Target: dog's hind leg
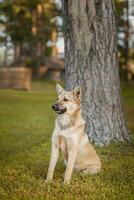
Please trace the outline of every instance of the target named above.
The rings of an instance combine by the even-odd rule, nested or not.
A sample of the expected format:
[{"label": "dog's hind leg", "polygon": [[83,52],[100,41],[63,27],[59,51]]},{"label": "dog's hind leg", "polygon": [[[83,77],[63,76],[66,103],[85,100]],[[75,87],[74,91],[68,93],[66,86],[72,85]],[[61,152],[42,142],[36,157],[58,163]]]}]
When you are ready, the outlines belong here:
[{"label": "dog's hind leg", "polygon": [[96,174],[100,171],[101,167],[102,166],[95,164],[97,165],[93,164],[95,165],[89,165],[86,169],[82,171],[82,173],[87,174]]}]

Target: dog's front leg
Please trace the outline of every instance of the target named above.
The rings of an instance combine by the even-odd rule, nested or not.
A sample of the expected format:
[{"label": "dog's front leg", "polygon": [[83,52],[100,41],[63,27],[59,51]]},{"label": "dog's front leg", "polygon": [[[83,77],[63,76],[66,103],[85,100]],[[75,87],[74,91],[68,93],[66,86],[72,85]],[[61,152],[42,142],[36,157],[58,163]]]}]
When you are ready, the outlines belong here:
[{"label": "dog's front leg", "polygon": [[51,181],[53,177],[54,170],[59,156],[59,146],[54,144],[52,144],[51,155],[51,157],[49,166],[47,176],[46,181]]},{"label": "dog's front leg", "polygon": [[66,172],[65,171],[64,183],[68,183],[71,177],[73,169],[77,154],[77,147],[75,146],[73,146],[70,151],[69,154],[67,165]]}]

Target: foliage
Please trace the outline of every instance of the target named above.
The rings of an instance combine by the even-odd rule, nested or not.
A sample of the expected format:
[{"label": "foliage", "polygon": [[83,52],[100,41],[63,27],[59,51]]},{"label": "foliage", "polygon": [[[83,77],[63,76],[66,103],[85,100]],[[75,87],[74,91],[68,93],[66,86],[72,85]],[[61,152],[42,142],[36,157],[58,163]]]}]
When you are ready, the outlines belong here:
[{"label": "foliage", "polygon": [[[13,42],[15,48],[18,47],[20,48],[20,56],[28,55],[30,57],[35,58],[38,62],[42,62],[42,60],[47,53],[47,42],[52,40],[51,36],[53,28],[54,27],[56,26],[55,22],[51,23],[51,19],[57,16],[57,9],[56,4],[49,0],[29,0],[31,1],[23,0],[17,0],[13,1],[5,0],[0,5],[2,12],[0,13],[1,17],[1,21],[5,26],[5,31],[6,35],[11,37],[11,42]],[[20,58],[19,56],[19,62],[20,60],[21,62]],[[18,62],[18,60],[15,61]]]},{"label": "foliage", "polygon": [[[61,156],[54,176],[54,182],[46,185],[45,180],[50,157],[51,140],[50,139],[54,124],[55,115],[51,109],[51,104],[56,100],[55,88],[55,84],[47,82],[35,82],[33,86],[33,91],[29,92],[20,91],[2,90],[0,92],[0,138],[0,199],[5,200],[19,200],[23,199],[30,200],[57,199],[82,200],[101,200],[99,199],[108,200],[127,200],[134,199],[133,193],[134,183],[134,158],[133,160],[134,150],[132,144],[123,143],[117,144],[112,144],[104,148],[96,148],[102,160],[102,170],[98,175],[92,176],[85,176],[75,173],[74,174],[70,185],[63,185],[62,182],[63,176],[65,169],[62,158]],[[134,133],[134,85],[130,86],[123,84],[123,89],[125,108],[127,115],[127,123],[132,133]]]},{"label": "foliage", "polygon": [[124,60],[123,60],[125,56],[123,54],[125,53],[124,48],[125,50],[124,37],[124,32],[125,34],[124,25],[124,15],[125,1],[115,0],[115,6],[116,10],[115,15],[116,13],[117,28],[118,36],[117,34],[118,40],[118,46],[121,57],[121,64],[125,63],[124,62]]},{"label": "foliage", "polygon": [[[132,0],[114,0],[115,6],[115,12],[117,24],[117,35],[118,41],[119,57],[120,66],[128,68],[127,67],[126,65],[128,64],[129,60],[133,60],[133,54],[134,50],[133,45],[134,43],[132,35],[133,35],[133,29],[134,29],[133,25],[132,20],[130,20],[134,15],[133,11],[134,7],[134,4],[130,1]],[[128,54],[128,57],[125,55]],[[127,21],[128,19],[128,23]]]}]

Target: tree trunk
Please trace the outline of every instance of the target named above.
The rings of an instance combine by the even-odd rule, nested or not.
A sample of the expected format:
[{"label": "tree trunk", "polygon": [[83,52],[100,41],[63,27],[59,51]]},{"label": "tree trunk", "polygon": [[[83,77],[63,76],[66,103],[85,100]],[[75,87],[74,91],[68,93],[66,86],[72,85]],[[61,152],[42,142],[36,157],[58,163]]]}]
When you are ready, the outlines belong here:
[{"label": "tree trunk", "polygon": [[7,39],[6,37],[5,46],[5,50],[4,55],[3,66],[6,67],[7,66],[8,54],[8,50]]},{"label": "tree trunk", "polygon": [[15,65],[19,64],[20,60],[21,52],[21,44],[19,42],[15,44],[15,52],[14,63]]},{"label": "tree trunk", "polygon": [[65,46],[65,62],[66,84],[66,89],[72,90],[77,85],[81,85],[83,90],[82,101],[82,114],[87,123],[86,128],[86,133],[88,134],[90,141],[100,145],[108,144],[112,141],[122,141],[129,138],[126,126],[123,112],[121,95],[118,66],[118,54],[116,42],[116,31],[114,11],[114,5],[112,0],[62,0]]}]

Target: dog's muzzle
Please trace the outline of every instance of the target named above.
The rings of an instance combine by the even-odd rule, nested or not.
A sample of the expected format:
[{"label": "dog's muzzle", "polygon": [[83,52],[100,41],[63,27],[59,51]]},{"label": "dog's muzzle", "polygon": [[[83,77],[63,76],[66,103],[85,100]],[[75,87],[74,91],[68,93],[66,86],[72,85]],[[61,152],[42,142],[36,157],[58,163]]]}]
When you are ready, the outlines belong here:
[{"label": "dog's muzzle", "polygon": [[62,114],[66,112],[66,108],[60,108],[58,104],[54,104],[53,103],[52,108],[57,114]]}]

